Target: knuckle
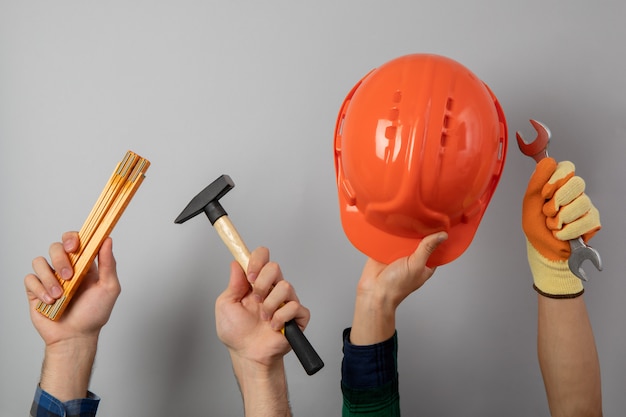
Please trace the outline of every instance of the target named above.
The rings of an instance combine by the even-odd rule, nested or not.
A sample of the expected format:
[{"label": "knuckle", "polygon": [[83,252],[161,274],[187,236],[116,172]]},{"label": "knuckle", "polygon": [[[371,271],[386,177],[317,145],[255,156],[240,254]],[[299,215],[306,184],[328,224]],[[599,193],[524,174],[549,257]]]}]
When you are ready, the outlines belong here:
[{"label": "knuckle", "polygon": [[281,291],[287,294],[295,293],[295,291],[293,285],[289,282],[285,280],[281,280],[283,281],[279,281],[276,285],[276,287],[280,288]]},{"label": "knuckle", "polygon": [[266,265],[266,268],[270,271],[274,273],[280,273],[280,268],[279,264],[273,261],[269,261]]}]

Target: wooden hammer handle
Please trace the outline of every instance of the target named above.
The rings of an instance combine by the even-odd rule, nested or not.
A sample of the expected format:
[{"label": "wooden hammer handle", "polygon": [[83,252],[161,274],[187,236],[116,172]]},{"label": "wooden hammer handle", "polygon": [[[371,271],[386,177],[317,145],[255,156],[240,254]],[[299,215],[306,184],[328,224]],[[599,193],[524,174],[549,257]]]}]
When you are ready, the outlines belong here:
[{"label": "wooden hammer handle", "polygon": [[[286,323],[283,332],[295,353],[308,375],[312,375],[321,369],[324,365],[324,363],[294,320],[293,319]],[[243,270],[247,274],[250,252],[227,215],[223,215],[213,223],[220,237]]]},{"label": "wooden hammer handle", "polygon": [[242,269],[247,274],[250,252],[234,226],[228,216],[224,215],[214,222],[214,226],[218,233],[218,234]]}]

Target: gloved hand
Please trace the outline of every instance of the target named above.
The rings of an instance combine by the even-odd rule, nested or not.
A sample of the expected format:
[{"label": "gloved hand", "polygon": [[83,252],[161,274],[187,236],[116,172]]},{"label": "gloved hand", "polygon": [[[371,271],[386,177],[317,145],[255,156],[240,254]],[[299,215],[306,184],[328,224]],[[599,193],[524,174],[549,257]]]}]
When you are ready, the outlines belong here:
[{"label": "gloved hand", "polygon": [[570,271],[567,263],[570,253],[569,240],[582,236],[586,243],[601,227],[598,211],[584,191],[585,183],[583,179],[575,175],[575,167],[573,163],[566,161],[558,163],[552,158],[545,158],[537,164],[535,171],[531,177],[523,200],[522,225],[527,241],[527,255],[534,282],[534,287],[537,292],[545,296],[555,298],[573,298],[581,295],[584,290],[582,281]]}]

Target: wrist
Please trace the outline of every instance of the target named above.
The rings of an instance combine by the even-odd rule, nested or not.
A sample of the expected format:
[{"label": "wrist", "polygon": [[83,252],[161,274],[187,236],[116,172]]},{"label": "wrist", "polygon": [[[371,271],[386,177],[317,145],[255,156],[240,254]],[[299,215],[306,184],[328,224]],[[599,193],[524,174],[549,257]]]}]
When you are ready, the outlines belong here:
[{"label": "wrist", "polygon": [[63,402],[86,397],[97,348],[98,337],[74,338],[56,342],[50,345],[46,345],[40,383],[41,388]]},{"label": "wrist", "polygon": [[233,370],[243,394],[247,394],[248,386],[252,390],[258,386],[263,386],[272,381],[277,381],[285,379],[285,367],[282,359],[274,361],[268,364],[258,362],[252,359],[248,359],[231,352],[230,355],[233,366]]},{"label": "wrist", "polygon": [[552,298],[574,298],[579,296],[585,291],[581,280],[570,271],[567,261],[555,260],[549,260],[543,256],[527,241],[528,262],[533,276],[534,288],[541,295]]},{"label": "wrist", "polygon": [[357,292],[352,328],[350,336],[350,342],[355,345],[369,345],[382,342],[389,339],[395,332],[395,313],[397,308],[396,304],[383,294],[379,292]]},{"label": "wrist", "polygon": [[288,395],[286,378],[283,359],[277,360],[268,365],[252,360],[244,358],[232,352],[230,352],[233,369],[243,398],[245,415],[250,416],[291,416]]}]

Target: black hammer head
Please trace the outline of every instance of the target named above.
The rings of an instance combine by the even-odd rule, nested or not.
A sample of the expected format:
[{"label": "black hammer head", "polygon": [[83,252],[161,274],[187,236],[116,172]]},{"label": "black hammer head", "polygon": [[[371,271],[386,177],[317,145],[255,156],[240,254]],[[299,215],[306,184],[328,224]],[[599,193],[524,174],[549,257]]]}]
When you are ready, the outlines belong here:
[{"label": "black hammer head", "polygon": [[234,183],[228,175],[222,175],[214,181],[192,199],[191,201],[175,220],[175,223],[180,224],[194,217],[204,211],[212,224],[222,216],[227,214],[219,202],[219,199],[222,197],[234,187]]}]

